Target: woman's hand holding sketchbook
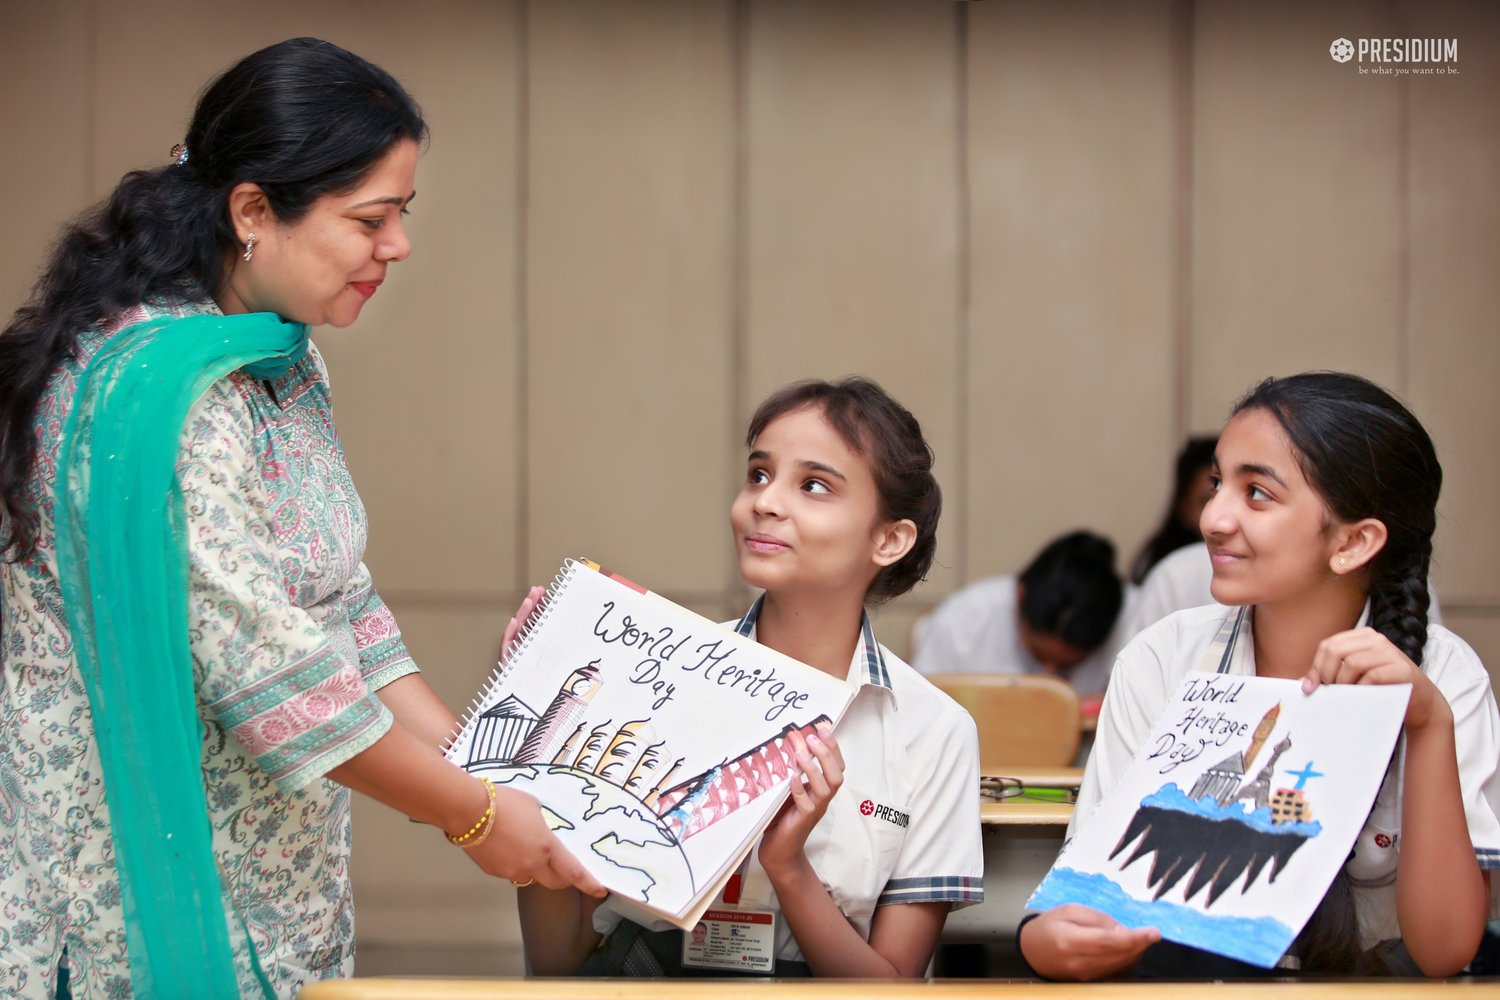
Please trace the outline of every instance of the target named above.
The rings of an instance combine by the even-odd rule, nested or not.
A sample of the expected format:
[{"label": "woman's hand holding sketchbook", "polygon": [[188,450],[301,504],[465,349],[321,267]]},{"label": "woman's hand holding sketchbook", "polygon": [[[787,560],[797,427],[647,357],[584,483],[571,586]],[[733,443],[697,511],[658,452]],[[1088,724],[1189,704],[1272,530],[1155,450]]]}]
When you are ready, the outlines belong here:
[{"label": "woman's hand holding sketchbook", "polygon": [[510,618],[504,631],[498,659],[499,663],[505,663],[513,650],[522,630],[539,610],[547,590],[539,586],[533,586],[518,608],[516,614]]}]

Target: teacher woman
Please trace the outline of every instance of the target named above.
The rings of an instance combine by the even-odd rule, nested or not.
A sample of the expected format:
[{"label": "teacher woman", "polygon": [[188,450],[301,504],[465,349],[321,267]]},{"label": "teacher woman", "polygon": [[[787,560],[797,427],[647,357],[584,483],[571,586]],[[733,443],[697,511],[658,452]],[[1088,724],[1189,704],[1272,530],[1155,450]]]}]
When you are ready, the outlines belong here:
[{"label": "teacher woman", "polygon": [[103,205],[64,232],[30,299],[0,335],[0,962],[0,993],[25,997],[290,996],[306,981],[352,974],[353,916],[348,864],[351,788],[436,827],[487,874],[603,894],[547,828],[533,799],[477,780],[444,760],[438,748],[456,722],[420,676],[362,561],[368,526],[333,427],[325,365],[307,337],[312,325],[349,326],[411,247],[403,224],[426,126],[414,101],[384,70],[328,42],[302,37],[246,56],[204,92],[185,139],[162,168],[128,173]]}]

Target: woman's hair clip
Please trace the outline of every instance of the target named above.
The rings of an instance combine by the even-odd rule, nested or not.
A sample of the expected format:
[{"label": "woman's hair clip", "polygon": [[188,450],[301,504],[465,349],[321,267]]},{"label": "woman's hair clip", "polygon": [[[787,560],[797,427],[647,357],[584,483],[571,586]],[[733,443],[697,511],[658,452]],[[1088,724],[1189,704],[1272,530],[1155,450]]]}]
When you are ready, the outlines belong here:
[{"label": "woman's hair clip", "polygon": [[173,145],[170,151],[170,155],[176,166],[180,166],[186,163],[189,157],[189,151],[187,145],[183,143],[178,143]]}]

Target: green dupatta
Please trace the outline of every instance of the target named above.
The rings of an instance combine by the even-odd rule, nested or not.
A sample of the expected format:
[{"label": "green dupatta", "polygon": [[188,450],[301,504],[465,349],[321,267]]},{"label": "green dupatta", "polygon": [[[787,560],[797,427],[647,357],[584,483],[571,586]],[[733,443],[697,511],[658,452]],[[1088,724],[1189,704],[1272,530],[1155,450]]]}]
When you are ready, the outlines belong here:
[{"label": "green dupatta", "polygon": [[[138,323],[110,337],[84,371],[61,440],[55,510],[58,574],[78,665],[88,697],[101,761],[122,898],[132,984],[136,996],[236,996],[239,990],[226,916],[233,911],[214,856],[201,763],[201,735],[188,630],[188,557],[184,500],[175,474],[187,412],[215,381],[241,368],[262,379],[282,374],[307,352],[307,327],[261,313],[235,316],[203,315]],[[246,931],[252,969],[267,995],[274,995]]]}]

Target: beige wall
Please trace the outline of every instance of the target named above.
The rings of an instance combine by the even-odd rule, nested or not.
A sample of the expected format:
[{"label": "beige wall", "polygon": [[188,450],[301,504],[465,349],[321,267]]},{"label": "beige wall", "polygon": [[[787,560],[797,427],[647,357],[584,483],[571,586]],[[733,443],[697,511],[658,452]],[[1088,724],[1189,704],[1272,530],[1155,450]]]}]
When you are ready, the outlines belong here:
[{"label": "beige wall", "polygon": [[[374,524],[369,559],[434,687],[455,706],[475,690],[518,595],[572,553],[602,559],[711,616],[731,616],[748,601],[730,558],[724,513],[741,471],[739,432],[758,397],[794,377],[864,372],[881,380],[924,421],[947,494],[945,529],[932,582],[880,614],[885,641],[904,652],[910,618],[968,580],[1014,569],[1050,535],[1083,524],[1114,537],[1126,562],[1163,507],[1172,452],[1184,432],[1214,430],[1233,398],[1259,377],[1322,365],[1364,372],[1403,394],[1435,433],[1447,474],[1435,577],[1448,621],[1500,667],[1500,188],[1500,13],[1473,3],[1007,2],[720,0],[617,2],[263,0],[236,8],[174,0],[16,2],[0,2],[0,119],[8,145],[0,166],[8,223],[0,248],[0,308],[17,305],[60,221],[105,193],[125,168],[163,163],[206,79],[252,47],[294,34],[321,34],[384,64],[414,90],[434,126],[410,226],[417,247],[352,331],[322,331],[350,460]],[[489,972],[518,969],[511,890],[481,880],[431,833],[362,804],[357,862],[362,941],[389,945],[385,967],[432,968],[438,943],[481,944]],[[1332,38],[1395,35],[1458,37],[1459,76],[1368,77],[1327,57]]]}]

